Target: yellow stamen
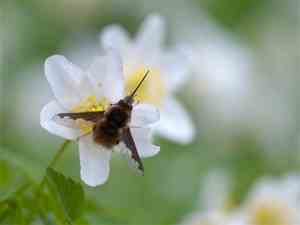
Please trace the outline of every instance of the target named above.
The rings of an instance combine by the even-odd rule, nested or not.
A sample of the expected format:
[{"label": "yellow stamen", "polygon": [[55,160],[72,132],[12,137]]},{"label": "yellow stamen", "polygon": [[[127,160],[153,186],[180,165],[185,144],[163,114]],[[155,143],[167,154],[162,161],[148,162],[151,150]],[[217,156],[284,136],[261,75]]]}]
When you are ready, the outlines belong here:
[{"label": "yellow stamen", "polygon": [[149,68],[149,69],[144,66],[141,66],[132,73],[128,72],[125,67],[126,85],[126,92],[129,96],[136,87],[147,71],[148,70],[150,71],[149,74],[146,79],[138,90],[135,98],[138,102],[142,102],[154,104],[154,105],[159,106],[162,104],[163,99],[165,95],[165,85],[162,79],[161,74],[159,70],[153,68]]},{"label": "yellow stamen", "polygon": [[[102,98],[99,102],[96,97],[97,96],[89,96],[89,97],[82,101],[75,107],[72,110],[72,112],[76,113],[81,112],[90,112],[105,111],[105,110],[109,104],[108,100],[106,98]],[[91,122],[86,121],[82,119],[77,119],[76,122],[81,131],[85,134],[91,132],[93,128],[93,123]]]},{"label": "yellow stamen", "polygon": [[96,96],[89,96],[88,98],[80,102],[78,106],[74,107],[72,110],[72,112],[91,112],[100,111],[104,111],[105,109],[108,105],[109,104],[107,99],[105,98],[103,98],[99,101],[98,102]]}]

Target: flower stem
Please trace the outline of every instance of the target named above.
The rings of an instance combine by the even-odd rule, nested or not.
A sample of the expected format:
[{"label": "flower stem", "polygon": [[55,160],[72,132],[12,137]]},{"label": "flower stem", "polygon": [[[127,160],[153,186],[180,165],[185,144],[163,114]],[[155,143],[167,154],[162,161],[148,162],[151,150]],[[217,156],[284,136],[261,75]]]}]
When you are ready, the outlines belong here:
[{"label": "flower stem", "polygon": [[[47,169],[55,166],[58,161],[63,154],[67,148],[68,146],[71,142],[70,140],[66,140],[61,146],[56,153],[52,159],[47,167]],[[37,195],[36,197],[38,198],[40,193],[42,190],[45,184],[46,180],[46,175],[45,175],[42,180],[39,186],[37,191]]]},{"label": "flower stem", "polygon": [[[50,162],[46,169],[46,170],[49,168],[54,167],[63,154],[67,148],[68,146],[71,142],[70,140],[66,140],[61,146],[56,153]],[[38,207],[37,208],[39,216],[43,219],[43,214],[40,208],[40,204],[39,199],[47,180],[47,175],[44,175],[44,176],[35,193],[35,197],[34,198],[36,201]],[[32,214],[31,217],[33,216]]]},{"label": "flower stem", "polygon": [[71,142],[70,140],[66,140],[61,146],[60,148],[55,155],[49,164],[48,168],[53,167],[55,166],[57,162],[60,158],[68,146]]}]

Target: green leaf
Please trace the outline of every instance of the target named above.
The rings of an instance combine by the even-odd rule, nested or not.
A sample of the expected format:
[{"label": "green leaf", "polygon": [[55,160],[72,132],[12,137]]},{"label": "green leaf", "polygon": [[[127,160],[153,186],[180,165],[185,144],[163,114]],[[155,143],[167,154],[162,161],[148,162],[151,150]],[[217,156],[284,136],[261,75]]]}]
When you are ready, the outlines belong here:
[{"label": "green leaf", "polygon": [[24,223],[24,217],[22,211],[22,209],[18,202],[14,200],[6,200],[0,202],[0,224],[14,224],[23,225]]},{"label": "green leaf", "polygon": [[56,201],[56,215],[65,222],[70,224],[80,217],[84,204],[84,192],[82,186],[78,183],[74,181],[70,178],[67,178],[63,175],[48,167],[47,172],[47,186],[50,192]]},{"label": "green leaf", "polygon": [[17,167],[13,165],[9,162],[5,160],[0,160],[0,201],[13,197],[16,193],[15,192],[22,186],[27,183],[29,183],[29,181],[22,171]]}]

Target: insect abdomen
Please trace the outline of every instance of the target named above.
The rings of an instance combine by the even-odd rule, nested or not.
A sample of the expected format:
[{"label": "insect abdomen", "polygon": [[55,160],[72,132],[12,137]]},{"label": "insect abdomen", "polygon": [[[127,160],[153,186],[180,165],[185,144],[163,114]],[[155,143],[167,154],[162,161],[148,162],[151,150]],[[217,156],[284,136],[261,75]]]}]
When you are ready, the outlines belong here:
[{"label": "insect abdomen", "polygon": [[95,125],[93,134],[95,142],[96,142],[103,145],[107,147],[111,147],[119,143],[121,136],[122,129],[126,126],[130,118],[130,114],[131,113],[119,106],[113,106],[112,108],[105,113],[104,118]]}]

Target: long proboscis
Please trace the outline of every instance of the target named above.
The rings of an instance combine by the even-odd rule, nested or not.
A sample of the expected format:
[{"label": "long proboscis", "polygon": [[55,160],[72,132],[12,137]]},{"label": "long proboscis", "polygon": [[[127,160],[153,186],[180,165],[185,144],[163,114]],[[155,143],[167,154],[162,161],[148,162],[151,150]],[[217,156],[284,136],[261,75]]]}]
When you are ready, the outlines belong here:
[{"label": "long proboscis", "polygon": [[130,95],[131,98],[133,98],[140,87],[148,75],[150,71],[151,70],[147,70],[141,81],[139,83],[135,89]]}]

